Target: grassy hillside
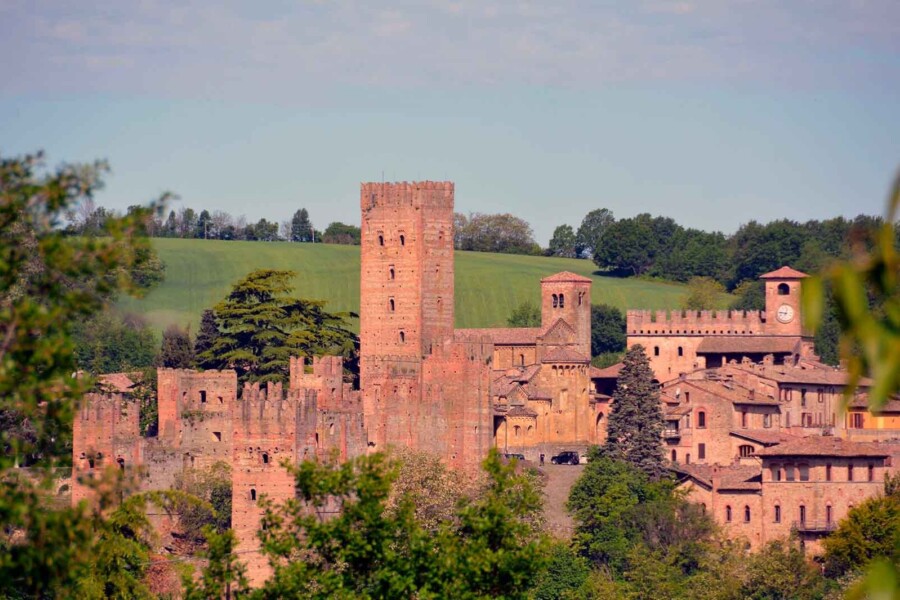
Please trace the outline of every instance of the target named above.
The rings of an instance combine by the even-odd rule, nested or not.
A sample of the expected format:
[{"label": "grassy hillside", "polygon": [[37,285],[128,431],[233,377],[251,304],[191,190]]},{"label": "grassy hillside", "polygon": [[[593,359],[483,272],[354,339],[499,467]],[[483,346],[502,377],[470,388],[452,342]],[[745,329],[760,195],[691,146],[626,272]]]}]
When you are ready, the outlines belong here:
[{"label": "grassy hillside", "polygon": [[[233,283],[251,271],[260,268],[289,269],[297,272],[296,289],[297,296],[327,300],[329,310],[359,310],[359,247],[334,245],[165,239],[155,239],[153,243],[166,267],[166,281],[141,299],[125,298],[118,303],[122,310],[143,314],[159,331],[172,323],[190,326],[196,332],[202,310],[211,307],[225,296]],[[503,326],[512,308],[527,300],[538,303],[541,277],[566,270],[593,278],[592,303],[608,303],[621,308],[677,308],[686,291],[682,285],[595,276],[593,262],[581,260],[467,252],[456,252],[456,326],[461,327]]]}]

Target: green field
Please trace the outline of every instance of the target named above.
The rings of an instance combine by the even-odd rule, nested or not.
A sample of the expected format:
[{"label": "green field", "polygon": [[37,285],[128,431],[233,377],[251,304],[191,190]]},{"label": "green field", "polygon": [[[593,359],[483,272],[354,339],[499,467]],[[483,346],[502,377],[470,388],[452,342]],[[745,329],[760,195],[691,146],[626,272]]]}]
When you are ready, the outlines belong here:
[{"label": "green field", "polygon": [[[124,298],[117,304],[122,310],[142,314],[154,328],[161,330],[170,324],[189,325],[196,332],[202,310],[213,306],[227,294],[232,284],[253,270],[261,268],[288,269],[297,272],[296,296],[327,300],[331,311],[359,310],[359,247],[338,245],[169,239],[154,239],[153,244],[166,266],[166,280],[142,299]],[[686,292],[683,285],[596,276],[592,261],[582,260],[468,252],[456,252],[456,287],[455,310],[457,327],[481,327],[502,326],[513,308],[528,299],[538,305],[541,277],[565,270],[593,278],[592,303],[609,303],[620,308],[676,309]]]}]

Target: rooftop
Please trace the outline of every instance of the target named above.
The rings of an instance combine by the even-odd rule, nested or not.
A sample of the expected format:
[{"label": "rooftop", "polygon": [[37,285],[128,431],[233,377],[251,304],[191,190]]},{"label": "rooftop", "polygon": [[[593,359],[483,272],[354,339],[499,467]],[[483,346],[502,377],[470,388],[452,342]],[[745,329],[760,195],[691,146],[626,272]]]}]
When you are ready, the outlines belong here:
[{"label": "rooftop", "polygon": [[698,354],[714,353],[719,354],[774,354],[797,353],[799,343],[797,337],[753,336],[740,335],[736,336],[717,335],[704,337],[697,349]]},{"label": "rooftop", "polygon": [[590,283],[594,282],[590,278],[582,276],[572,272],[564,271],[541,279],[541,283],[560,282],[571,282]]},{"label": "rooftop", "polygon": [[455,332],[466,337],[474,337],[485,336],[491,338],[494,344],[499,345],[536,345],[536,339],[541,333],[541,328],[537,327],[531,328],[487,328],[459,329]]},{"label": "rooftop", "polygon": [[794,269],[788,266],[782,266],[782,267],[774,271],[761,275],[759,279],[796,279],[809,277],[809,275]]},{"label": "rooftop", "polygon": [[813,437],[800,438],[760,450],[755,454],[766,457],[787,456],[856,457],[886,457],[891,455],[892,450],[887,444],[870,442],[853,442],[834,437],[811,436]]}]

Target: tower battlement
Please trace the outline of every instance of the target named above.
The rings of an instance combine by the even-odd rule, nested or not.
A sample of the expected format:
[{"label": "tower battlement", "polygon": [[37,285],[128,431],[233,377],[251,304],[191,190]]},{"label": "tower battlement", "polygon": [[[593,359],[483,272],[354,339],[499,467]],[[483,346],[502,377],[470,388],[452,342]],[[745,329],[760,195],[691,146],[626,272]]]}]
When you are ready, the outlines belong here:
[{"label": "tower battlement", "polygon": [[628,336],[641,335],[754,335],[764,333],[766,320],[764,311],[739,311],[735,310],[701,311],[688,310],[672,311],[628,310],[626,314],[626,327]]},{"label": "tower battlement", "polygon": [[420,181],[418,182],[394,182],[390,183],[366,182],[361,184],[361,208],[364,213],[378,206],[385,207],[407,206],[412,207],[433,207],[453,210],[454,184],[448,181],[441,182],[433,181]]}]

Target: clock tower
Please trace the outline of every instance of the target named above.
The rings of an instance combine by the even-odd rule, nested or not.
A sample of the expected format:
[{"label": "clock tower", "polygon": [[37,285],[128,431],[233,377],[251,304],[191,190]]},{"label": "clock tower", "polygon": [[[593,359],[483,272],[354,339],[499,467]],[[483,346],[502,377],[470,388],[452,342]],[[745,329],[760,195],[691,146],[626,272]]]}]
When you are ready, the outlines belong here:
[{"label": "clock tower", "polygon": [[765,334],[769,335],[798,336],[803,335],[800,302],[801,280],[809,275],[785,266],[759,277],[765,282],[766,314]]}]

